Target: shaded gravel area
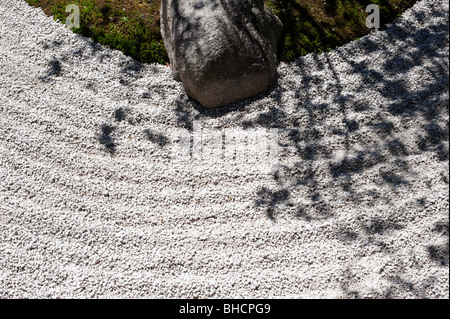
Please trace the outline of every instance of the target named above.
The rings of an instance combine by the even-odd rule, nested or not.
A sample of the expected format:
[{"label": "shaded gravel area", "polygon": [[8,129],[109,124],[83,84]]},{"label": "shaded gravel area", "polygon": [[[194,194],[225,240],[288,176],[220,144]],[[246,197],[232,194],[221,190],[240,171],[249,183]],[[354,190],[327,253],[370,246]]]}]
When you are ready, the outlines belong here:
[{"label": "shaded gravel area", "polygon": [[[280,63],[278,84],[265,94],[216,110],[205,110],[187,97],[166,66],[141,64],[117,52],[74,34],[23,1],[0,0],[0,298],[273,298],[449,298],[449,161],[449,9],[447,1],[420,1],[388,27],[326,54],[304,56],[292,64]],[[278,161],[277,171],[264,170],[260,160],[243,162],[244,155],[271,151],[264,142],[277,131]],[[262,133],[259,145],[250,138],[236,143],[236,155],[225,161],[226,146],[206,147],[224,139],[233,128],[243,135],[256,131]],[[172,156],[185,134],[193,149],[203,144],[204,154],[183,163]]]}]

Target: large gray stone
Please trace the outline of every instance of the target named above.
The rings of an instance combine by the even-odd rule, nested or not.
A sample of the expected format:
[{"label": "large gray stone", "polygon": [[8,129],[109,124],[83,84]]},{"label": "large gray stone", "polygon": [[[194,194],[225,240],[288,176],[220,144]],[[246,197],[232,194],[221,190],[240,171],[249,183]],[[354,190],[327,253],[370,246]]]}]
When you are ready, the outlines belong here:
[{"label": "large gray stone", "polygon": [[282,32],[283,24],[264,4],[263,0],[162,0],[161,11],[161,27],[163,39],[170,58],[171,66],[175,79],[183,82],[187,93],[205,107],[210,108],[226,105],[243,99],[252,97],[267,90],[276,80],[277,74],[277,44]]}]

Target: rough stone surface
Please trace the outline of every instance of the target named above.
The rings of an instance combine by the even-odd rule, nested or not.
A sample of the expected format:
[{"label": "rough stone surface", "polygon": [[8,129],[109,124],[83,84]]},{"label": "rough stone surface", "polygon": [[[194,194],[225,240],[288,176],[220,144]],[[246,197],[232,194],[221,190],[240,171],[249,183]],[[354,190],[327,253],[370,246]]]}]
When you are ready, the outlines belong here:
[{"label": "rough stone surface", "polygon": [[[173,80],[169,67],[140,64],[118,51],[104,47],[75,34],[23,1],[0,0],[0,298],[356,298],[449,298],[449,47],[448,1],[419,1],[394,24],[326,54],[304,56],[293,63],[280,63],[278,83],[267,93],[226,107],[204,110],[187,97],[181,84]],[[181,129],[189,132],[197,119],[205,129],[228,130],[279,129],[279,173],[270,175],[260,170],[259,163],[240,165],[222,161],[217,155],[179,165],[171,159],[171,132]],[[250,143],[245,150],[260,151]]]},{"label": "rough stone surface", "polygon": [[161,28],[164,41],[170,58],[172,69],[175,79],[183,82],[186,92],[205,107],[209,108],[221,106],[254,96],[265,91],[276,81],[277,59],[277,44],[283,28],[281,21],[264,5],[263,0],[213,0],[209,1],[187,0],[179,1],[163,0],[161,7]]}]

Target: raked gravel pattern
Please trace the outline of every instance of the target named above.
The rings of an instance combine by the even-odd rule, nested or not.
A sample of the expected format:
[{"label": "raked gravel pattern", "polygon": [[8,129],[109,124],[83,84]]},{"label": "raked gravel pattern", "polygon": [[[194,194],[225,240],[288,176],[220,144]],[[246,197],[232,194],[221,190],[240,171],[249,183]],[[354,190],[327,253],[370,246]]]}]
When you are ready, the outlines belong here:
[{"label": "raked gravel pattern", "polygon": [[[142,64],[75,34],[23,1],[0,0],[0,298],[449,298],[449,49],[449,1],[420,1],[388,27],[328,53],[308,55],[291,64],[280,63],[278,84],[265,94],[218,110],[204,110],[186,96],[181,85],[172,79],[168,66]],[[183,132],[194,149],[210,140],[223,141],[232,128],[241,133],[259,131],[266,137],[278,130],[278,168],[273,172],[262,169],[262,164],[243,162],[242,149],[249,154],[272,151],[262,137],[260,145],[249,140],[236,143],[236,158],[223,155],[231,149],[226,145],[187,161],[176,161],[175,150],[182,140],[173,132]]]}]

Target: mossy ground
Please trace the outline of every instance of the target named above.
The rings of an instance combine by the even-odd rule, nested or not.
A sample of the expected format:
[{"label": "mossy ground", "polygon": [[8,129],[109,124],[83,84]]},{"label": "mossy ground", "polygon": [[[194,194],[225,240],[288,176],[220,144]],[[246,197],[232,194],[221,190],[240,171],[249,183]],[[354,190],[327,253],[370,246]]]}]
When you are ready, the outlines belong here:
[{"label": "mossy ground", "polygon": [[[371,2],[380,6],[382,25],[390,22],[408,8],[414,4],[417,0],[286,0],[282,1],[274,0],[266,0],[267,5],[279,16],[285,27],[284,37],[280,44],[280,59],[287,62],[293,61],[299,57],[308,53],[328,51],[338,46],[363,36],[372,31],[366,27],[365,21],[368,14],[364,10]],[[95,41],[119,50],[139,61],[146,63],[159,63],[164,64],[168,62],[168,58],[160,32],[159,11],[161,0],[25,0],[31,5],[42,8],[45,13],[64,23],[69,14],[64,11],[68,4],[75,4],[79,6],[81,15],[80,28],[72,30],[75,32],[91,38]]]},{"label": "mossy ground", "polygon": [[311,52],[319,52],[327,51],[368,34],[371,30],[367,28],[366,23],[367,16],[366,7],[370,4],[377,4],[380,9],[381,24],[385,25],[393,20],[414,4],[416,0],[335,0],[272,0],[266,2],[279,17],[285,26],[285,36],[280,48],[280,58],[284,61],[292,61]]}]

